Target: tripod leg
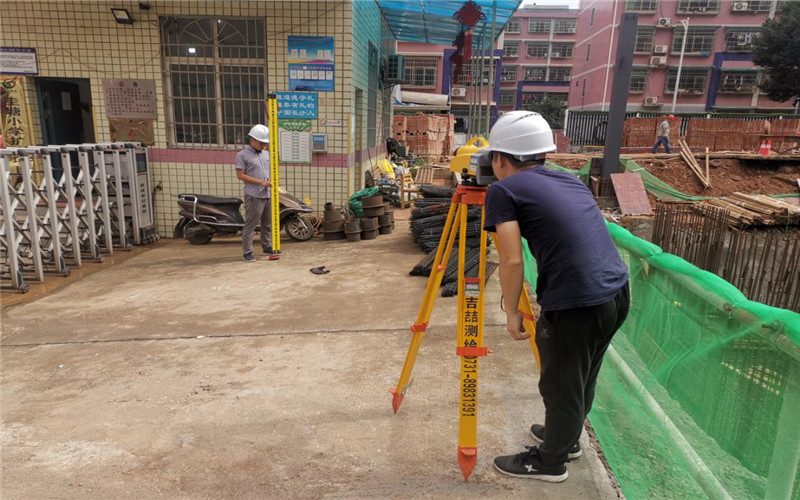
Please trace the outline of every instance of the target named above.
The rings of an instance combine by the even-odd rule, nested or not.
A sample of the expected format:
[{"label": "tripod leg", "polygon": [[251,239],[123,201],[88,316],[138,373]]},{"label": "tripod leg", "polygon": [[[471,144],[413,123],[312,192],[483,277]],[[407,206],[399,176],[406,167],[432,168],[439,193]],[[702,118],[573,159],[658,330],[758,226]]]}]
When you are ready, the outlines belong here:
[{"label": "tripod leg", "polygon": [[451,252],[454,245],[457,229],[454,222],[462,210],[466,216],[466,207],[458,203],[460,197],[457,193],[453,198],[437,250],[423,300],[415,323],[411,327],[413,335],[397,387],[389,391],[393,393],[392,406],[395,414],[398,411],[410,382],[410,378],[420,346],[430,318],[438,291],[440,287]]}]

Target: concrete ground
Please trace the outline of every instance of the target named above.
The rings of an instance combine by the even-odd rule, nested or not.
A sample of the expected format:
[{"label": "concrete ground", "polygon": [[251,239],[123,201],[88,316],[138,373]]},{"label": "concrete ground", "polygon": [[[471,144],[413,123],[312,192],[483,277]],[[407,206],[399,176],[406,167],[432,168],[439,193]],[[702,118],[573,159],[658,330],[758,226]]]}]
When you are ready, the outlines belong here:
[{"label": "concrete ground", "polygon": [[[485,343],[495,352],[481,360],[478,463],[468,482],[463,479],[456,460],[458,421],[458,363],[455,353],[456,298],[438,298],[413,374],[413,383],[398,414],[392,412],[389,389],[397,384],[427,280],[407,273],[423,255],[408,235],[408,222],[400,220],[394,233],[358,243],[339,241],[282,242],[285,255],[278,261],[242,262],[238,239],[221,239],[201,247],[168,239],[75,271],[69,278],[51,277],[27,294],[2,293],[2,470],[0,496],[5,499],[116,498],[212,499],[355,498],[593,499],[618,497],[593,445],[583,434],[584,456],[569,465],[569,479],[560,485],[507,477],[493,470],[494,455],[520,452],[533,443],[527,432],[530,424],[543,421],[543,405],[536,387],[538,375],[528,343],[512,341],[505,331],[496,272],[487,287]],[[330,274],[314,275],[308,269],[325,264]]]}]

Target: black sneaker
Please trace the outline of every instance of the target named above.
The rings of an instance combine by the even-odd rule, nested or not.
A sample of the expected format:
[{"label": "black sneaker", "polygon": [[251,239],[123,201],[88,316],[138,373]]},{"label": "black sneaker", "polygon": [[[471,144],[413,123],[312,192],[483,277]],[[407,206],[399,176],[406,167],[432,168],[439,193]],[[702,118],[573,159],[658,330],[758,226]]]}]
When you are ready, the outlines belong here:
[{"label": "black sneaker", "polygon": [[262,249],[264,254],[268,254],[270,255],[274,254],[277,255],[281,255],[284,253],[283,252],[279,250],[274,252],[272,248],[268,248],[266,249]]},{"label": "black sneaker", "polygon": [[553,483],[562,482],[567,479],[568,473],[565,464],[550,466],[544,465],[540,459],[538,447],[525,447],[528,451],[516,455],[502,456],[494,458],[494,464],[497,470],[502,473],[513,477],[530,478]]},{"label": "black sneaker", "polygon": [[243,255],[244,262],[245,261],[249,263],[257,261],[256,260],[253,255],[252,252],[248,252]]},{"label": "black sneaker", "polygon": [[[537,443],[543,442],[544,436],[544,426],[539,424],[533,424],[530,429],[531,435]],[[582,450],[579,442],[576,442],[574,446],[570,449],[568,453],[568,457],[569,461],[579,458],[582,454]]]}]

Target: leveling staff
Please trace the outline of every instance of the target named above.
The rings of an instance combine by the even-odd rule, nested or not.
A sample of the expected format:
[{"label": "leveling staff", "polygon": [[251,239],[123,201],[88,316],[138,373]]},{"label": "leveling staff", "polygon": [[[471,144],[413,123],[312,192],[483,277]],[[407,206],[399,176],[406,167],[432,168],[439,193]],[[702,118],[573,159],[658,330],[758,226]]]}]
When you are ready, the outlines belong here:
[{"label": "leveling staff", "polygon": [[546,153],[556,149],[550,127],[540,114],[528,111],[513,111],[503,115],[491,129],[488,147],[480,153],[491,156],[492,169],[498,180],[487,189],[485,230],[496,231],[501,252],[499,274],[509,333],[516,340],[528,339],[517,304],[523,289],[523,266],[521,238],[525,238],[537,262],[538,274],[536,293],[542,311],[537,321],[536,340],[541,362],[539,389],[545,405],[545,425],[534,424],[530,431],[538,446],[526,446],[527,451],[514,455],[497,457],[494,462],[497,469],[504,474],[553,482],[563,482],[568,475],[565,463],[581,455],[579,440],[585,419],[592,406],[597,376],[606,350],[613,336],[627,316],[629,305],[628,272],[609,233],[597,204],[588,188],[572,174],[548,170],[544,165]]}]

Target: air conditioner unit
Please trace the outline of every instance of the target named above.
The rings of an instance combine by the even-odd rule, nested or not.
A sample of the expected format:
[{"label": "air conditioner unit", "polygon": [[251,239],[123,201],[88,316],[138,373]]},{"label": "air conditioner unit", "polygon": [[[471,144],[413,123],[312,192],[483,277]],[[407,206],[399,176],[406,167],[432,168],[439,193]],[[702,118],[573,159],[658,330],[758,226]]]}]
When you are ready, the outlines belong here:
[{"label": "air conditioner unit", "polygon": [[466,88],[464,87],[453,87],[451,90],[451,96],[456,97],[465,97],[466,95]]},{"label": "air conditioner unit", "polygon": [[650,66],[655,67],[659,67],[666,66],[667,62],[667,57],[663,56],[653,56],[650,60]]},{"label": "air conditioner unit", "polygon": [[748,9],[748,3],[746,2],[734,2],[733,7],[733,11],[747,11]]},{"label": "air conditioner unit", "polygon": [[659,106],[662,104],[659,104],[657,96],[649,96],[644,98],[644,106]]},{"label": "air conditioner unit", "polygon": [[654,54],[666,54],[668,50],[668,46],[666,45],[655,45],[654,48]]},{"label": "air conditioner unit", "polygon": [[659,18],[657,23],[657,27],[670,27],[671,25],[671,18]]},{"label": "air conditioner unit", "polygon": [[552,54],[551,52],[551,58],[560,58],[561,56],[561,54],[557,52],[553,52]]},{"label": "air conditioner unit", "polygon": [[403,55],[396,54],[394,55],[389,55],[385,69],[385,79],[386,83],[399,83],[404,81],[405,72],[404,69],[404,59]]}]

